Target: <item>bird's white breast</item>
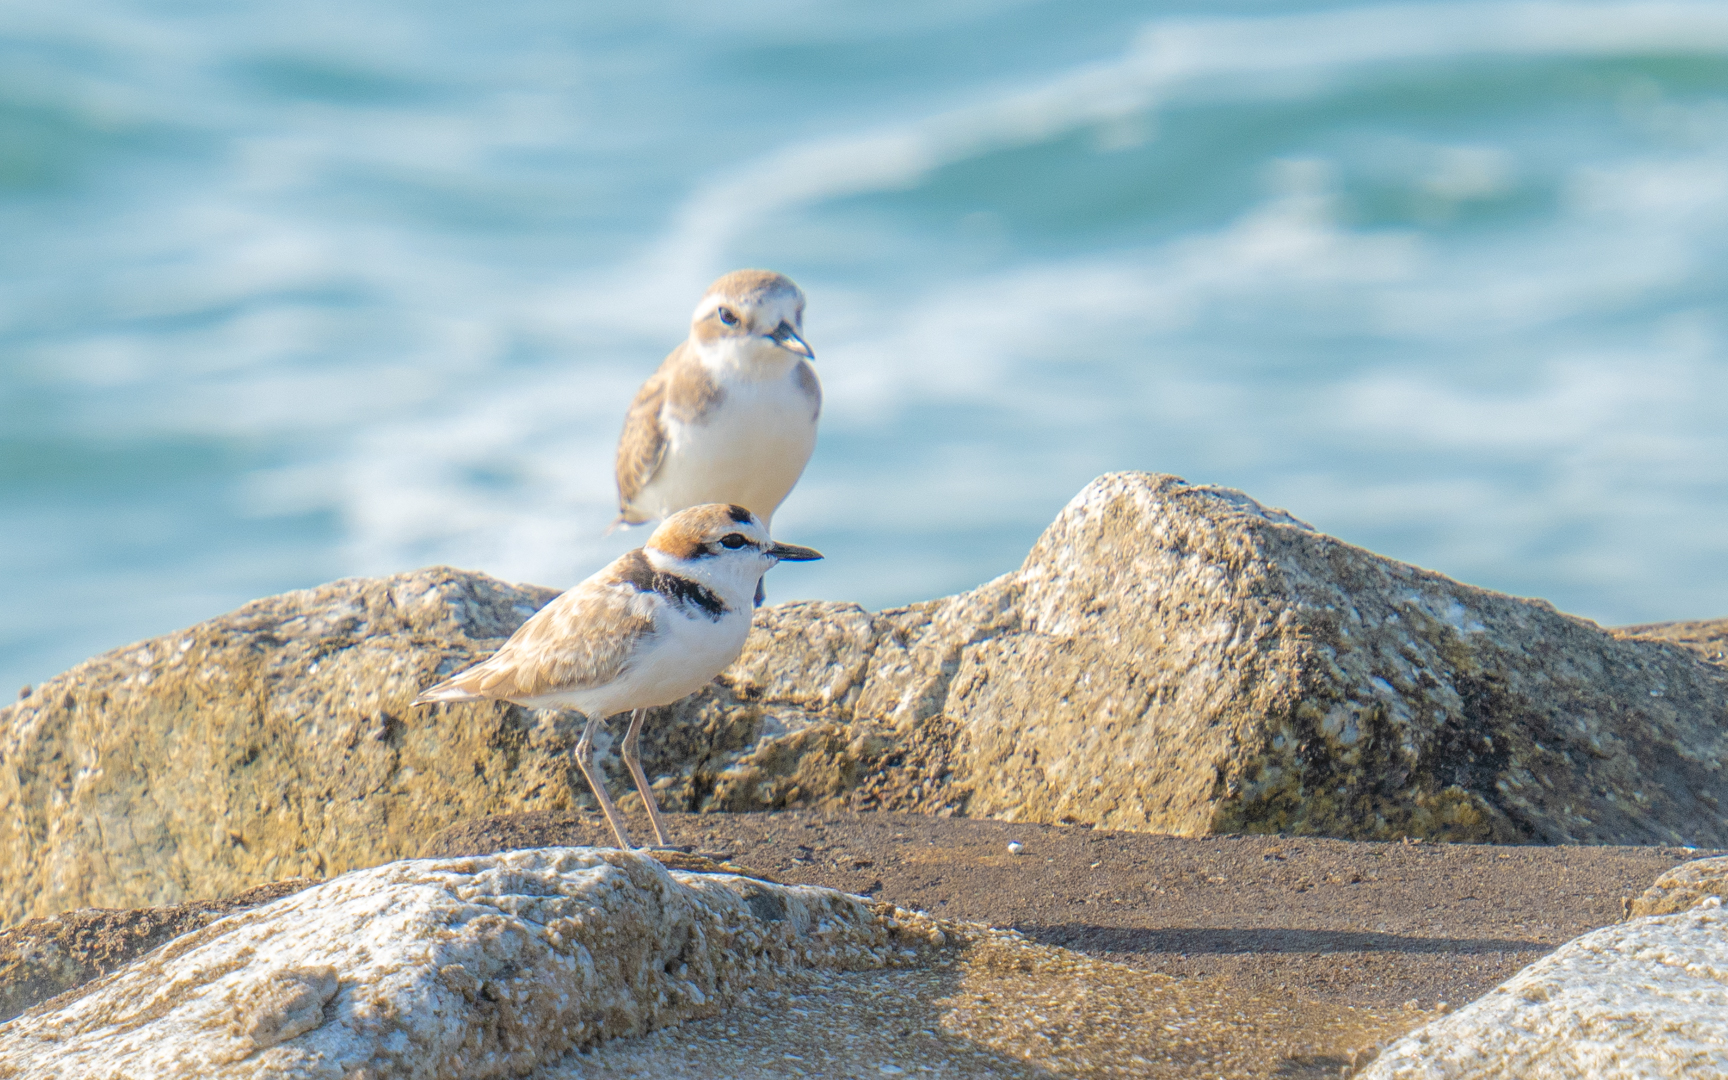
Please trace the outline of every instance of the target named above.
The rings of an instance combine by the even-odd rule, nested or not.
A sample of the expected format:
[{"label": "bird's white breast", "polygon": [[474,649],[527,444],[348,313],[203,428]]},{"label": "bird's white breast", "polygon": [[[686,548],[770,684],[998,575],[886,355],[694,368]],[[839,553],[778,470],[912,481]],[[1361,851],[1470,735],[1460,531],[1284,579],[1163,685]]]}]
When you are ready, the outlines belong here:
[{"label": "bird's white breast", "polygon": [[795,365],[782,377],[769,379],[723,378],[718,381],[724,395],[718,405],[688,423],[666,418],[668,445],[663,463],[635,503],[660,517],[702,503],[720,502],[742,504],[767,522],[799,478],[813,451],[817,431],[816,404],[801,385]]},{"label": "bird's white breast", "polygon": [[550,694],[527,703],[537,707],[574,708],[590,716],[608,716],[638,708],[670,704],[704,687],[741,653],[751,625],[752,610],[748,602],[730,607],[716,622],[698,609],[690,613],[656,596],[654,619],[655,632],[642,639],[637,651],[617,678],[602,686]]}]

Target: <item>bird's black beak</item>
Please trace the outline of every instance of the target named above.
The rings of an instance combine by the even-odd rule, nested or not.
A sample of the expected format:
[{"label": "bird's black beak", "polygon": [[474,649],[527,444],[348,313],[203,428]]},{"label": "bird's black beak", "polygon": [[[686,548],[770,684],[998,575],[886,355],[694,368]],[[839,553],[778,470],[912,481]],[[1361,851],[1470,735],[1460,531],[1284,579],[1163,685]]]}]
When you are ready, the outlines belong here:
[{"label": "bird's black beak", "polygon": [[811,548],[781,543],[776,543],[765,552],[780,561],[810,561],[823,559],[823,554]]},{"label": "bird's black beak", "polygon": [[814,356],[813,350],[798,334],[789,322],[782,321],[774,331],[766,336],[780,346],[792,352],[813,360]]}]

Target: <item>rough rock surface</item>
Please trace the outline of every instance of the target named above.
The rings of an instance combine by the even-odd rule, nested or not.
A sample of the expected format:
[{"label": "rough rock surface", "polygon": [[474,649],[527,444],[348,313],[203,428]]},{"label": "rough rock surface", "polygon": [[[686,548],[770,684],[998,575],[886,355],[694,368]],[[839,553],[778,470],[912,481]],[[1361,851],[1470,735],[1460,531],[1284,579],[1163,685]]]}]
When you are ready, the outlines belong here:
[{"label": "rough rock surface", "polygon": [[[668,788],[690,809],[741,809],[848,799],[887,807],[1179,833],[1274,831],[1375,839],[1404,836],[1463,841],[1719,845],[1726,842],[1728,670],[1668,641],[1613,634],[1543,603],[1481,590],[1350,546],[1235,492],[1147,474],[1113,474],[1088,485],[1040,538],[1020,570],[959,596],[872,615],[845,604],[786,605],[764,615],[746,653],[716,688],[667,710],[683,722],[656,726],[669,739],[694,729],[749,731],[750,710],[760,715],[755,741],[721,768],[686,768]],[[660,771],[672,773],[683,754],[663,751]]]},{"label": "rough rock surface", "polygon": [[149,1077],[478,1078],[516,1075],[576,1048],[718,1012],[740,992],[809,968],[852,970],[923,964],[952,943],[935,921],[825,889],[671,871],[645,855],[612,850],[555,848],[470,859],[409,861],[357,872],[218,921],[0,1027],[0,1075],[22,1078]]},{"label": "rough rock surface", "polygon": [[[1727,845],[1728,667],[1664,638],[1612,633],[1541,603],[1477,589],[1334,540],[1239,493],[1150,474],[1111,474],[1086,487],[1043,534],[1021,569],[964,594],[874,614],[845,603],[793,603],[761,610],[743,657],[707,690],[657,713],[644,739],[644,760],[668,808],[715,811],[847,805],[1180,833],[1261,832],[1508,842]],[[412,854],[419,840],[457,821],[491,814],[564,809],[585,799],[568,757],[576,720],[489,703],[406,710],[418,688],[485,654],[551,594],[445,568],[377,580],[353,580],[256,602],[227,617],[89,661],[0,712],[0,920],[82,906],[159,904],[293,874],[329,874]]]},{"label": "rough rock surface", "polygon": [[1630,902],[1628,914],[1633,917],[1665,915],[1687,911],[1713,897],[1719,900],[1728,896],[1728,856],[1693,860],[1682,864],[1663,874],[1641,895]]},{"label": "rough rock surface", "polygon": [[1681,914],[1635,920],[1580,937],[1455,1014],[1430,1023],[1391,1045],[1360,1076],[1374,1080],[1537,1080],[1582,1077],[1715,1077],[1728,1074],[1728,920],[1718,900]]},{"label": "rough rock surface", "polygon": [[262,885],[231,898],[143,909],[79,909],[48,918],[31,919],[0,934],[0,1023],[13,1018],[23,1010],[116,969],[172,939],[201,928],[227,915],[289,895],[317,883],[303,878]]},{"label": "rough rock surface", "polygon": [[466,816],[540,807],[547,791],[568,799],[570,722],[506,706],[474,707],[455,713],[405,708],[420,687],[495,647],[556,591],[513,587],[480,575],[437,568],[380,580],[352,579],[259,600],[221,618],[88,660],[0,713],[0,922],[87,906],[140,908],[239,892],[256,884],[293,876],[324,877],[412,854],[425,834]]},{"label": "rough rock surface", "polygon": [[1634,625],[1616,628],[1613,632],[1618,636],[1666,641],[1686,647],[1705,659],[1718,663],[1728,663],[1728,619],[1715,619]]}]

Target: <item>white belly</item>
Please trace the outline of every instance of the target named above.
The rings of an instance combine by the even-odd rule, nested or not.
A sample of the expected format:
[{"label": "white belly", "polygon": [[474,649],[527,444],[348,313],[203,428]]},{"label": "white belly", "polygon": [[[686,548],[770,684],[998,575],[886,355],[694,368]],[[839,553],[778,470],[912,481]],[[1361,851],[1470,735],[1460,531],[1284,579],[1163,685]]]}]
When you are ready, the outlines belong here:
[{"label": "white belly", "polygon": [[605,717],[639,708],[666,705],[686,697],[709,683],[741,653],[752,622],[752,610],[746,602],[740,609],[729,610],[717,623],[700,614],[689,618],[668,611],[659,616],[659,634],[617,679],[603,686],[548,695],[523,702],[534,707],[575,709],[591,717]]},{"label": "white belly", "polygon": [[812,402],[797,385],[795,374],[779,379],[725,384],[725,399],[699,423],[667,422],[668,448],[660,468],[633,503],[643,511],[659,518],[702,503],[737,503],[753,511],[766,524],[798,480],[814,449],[817,425]]}]

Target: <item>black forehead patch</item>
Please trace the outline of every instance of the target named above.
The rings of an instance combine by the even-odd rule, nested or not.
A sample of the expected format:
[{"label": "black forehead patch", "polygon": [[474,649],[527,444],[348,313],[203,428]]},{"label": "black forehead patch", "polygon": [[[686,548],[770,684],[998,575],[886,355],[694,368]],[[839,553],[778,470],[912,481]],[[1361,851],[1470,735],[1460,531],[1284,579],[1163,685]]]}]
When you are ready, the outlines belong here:
[{"label": "black forehead patch", "polygon": [[727,509],[730,519],[737,523],[749,523],[754,515],[746,508],[736,504],[729,504]]}]

